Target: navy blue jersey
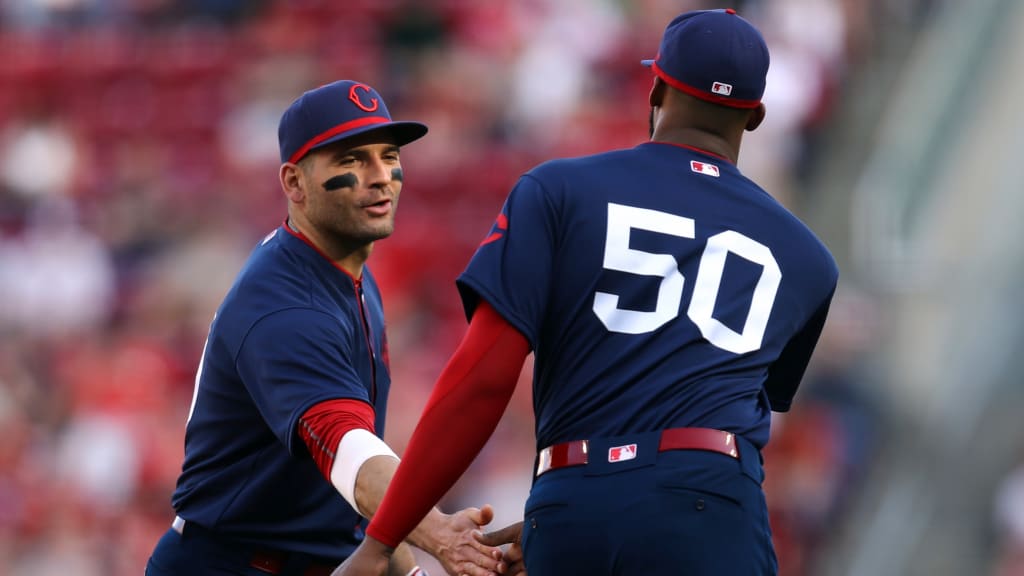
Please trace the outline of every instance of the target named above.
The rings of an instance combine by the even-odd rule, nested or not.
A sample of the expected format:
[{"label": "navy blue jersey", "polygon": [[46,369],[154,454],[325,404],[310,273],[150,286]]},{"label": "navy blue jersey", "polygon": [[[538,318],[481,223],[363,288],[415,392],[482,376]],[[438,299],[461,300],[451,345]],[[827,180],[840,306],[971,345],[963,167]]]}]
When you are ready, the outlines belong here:
[{"label": "navy blue jersey", "polygon": [[828,250],[804,224],[726,160],[682,146],[648,142],[631,149],[547,162],[523,175],[509,195],[494,227],[457,281],[468,316],[482,297],[529,340],[535,354],[533,389],[538,449],[560,442],[687,426],[716,428],[740,434],[760,448],[768,441],[771,410],[787,411],[820,334],[837,281],[838,270]]},{"label": "navy blue jersey", "polygon": [[346,558],[362,540],[362,519],[322,475],[296,431],[297,420],[311,406],[325,400],[343,398],[368,401],[376,409],[376,434],[383,436],[389,381],[382,300],[368,268],[357,282],[303,240],[282,227],[264,239],[253,252],[215,316],[203,354],[185,437],[185,461],[172,502],[179,516],[235,539],[330,558]]}]

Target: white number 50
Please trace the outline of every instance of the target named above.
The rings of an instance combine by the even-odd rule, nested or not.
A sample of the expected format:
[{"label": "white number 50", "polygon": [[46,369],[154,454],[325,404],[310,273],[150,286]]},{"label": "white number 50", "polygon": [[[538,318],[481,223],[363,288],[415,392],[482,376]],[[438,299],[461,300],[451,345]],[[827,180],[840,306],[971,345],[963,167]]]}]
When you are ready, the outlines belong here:
[{"label": "white number 50", "polygon": [[[686,314],[698,327],[703,337],[715,346],[737,354],[747,353],[760,348],[782,276],[780,268],[769,248],[735,231],[726,231],[709,237],[700,260],[692,297]],[[695,225],[693,219],[658,211],[608,203],[608,224],[603,265],[606,269],[646,276],[661,277],[655,310],[647,312],[619,308],[619,295],[603,292],[595,292],[593,311],[609,331],[631,334],[652,332],[678,316],[685,282],[674,256],[631,249],[629,243],[632,230],[637,229],[686,238],[695,239]],[[730,252],[762,267],[761,274],[754,289],[745,323],[741,331],[736,332],[713,317],[727,257]]]}]

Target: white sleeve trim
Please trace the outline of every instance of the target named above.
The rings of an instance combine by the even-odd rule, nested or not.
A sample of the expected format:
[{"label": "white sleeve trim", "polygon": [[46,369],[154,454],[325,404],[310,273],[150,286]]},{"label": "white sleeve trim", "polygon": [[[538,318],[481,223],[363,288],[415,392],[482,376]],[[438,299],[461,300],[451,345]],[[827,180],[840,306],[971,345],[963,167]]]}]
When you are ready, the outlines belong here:
[{"label": "white sleeve trim", "polygon": [[398,458],[391,448],[382,440],[367,429],[358,428],[349,431],[340,440],[330,474],[331,482],[353,509],[361,515],[366,516],[358,507],[355,497],[355,486],[359,470],[366,461],[373,457],[383,455]]}]

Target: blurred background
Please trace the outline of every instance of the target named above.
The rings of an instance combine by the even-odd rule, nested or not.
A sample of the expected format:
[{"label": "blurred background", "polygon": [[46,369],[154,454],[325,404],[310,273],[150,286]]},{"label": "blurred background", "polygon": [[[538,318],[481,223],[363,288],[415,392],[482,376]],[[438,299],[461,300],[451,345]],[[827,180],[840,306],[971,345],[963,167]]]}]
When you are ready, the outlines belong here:
[{"label": "blurred background", "polygon": [[[745,138],[739,167],[815,228],[839,260],[842,276],[828,325],[792,411],[774,420],[765,482],[782,576],[1024,575],[1024,428],[1021,424],[1024,262],[1019,224],[1024,208],[1024,116],[1018,107],[1024,81],[1024,2],[1012,0],[743,0],[712,2],[677,0],[344,0],[0,0],[0,575],[137,575],[173,516],[169,500],[181,462],[183,434],[197,362],[212,314],[253,245],[286,216],[278,185],[276,129],[280,113],[301,91],[338,78],[355,78],[379,88],[395,117],[429,123],[430,137],[403,152],[407,181],[395,235],[379,243],[371,262],[385,295],[394,383],[386,438],[401,453],[439,371],[461,336],[465,323],[453,282],[492,222],[517,175],[544,159],[636,145],[646,139],[650,72],[637,62],[654,54],[665,23],[684,9],[734,7],[763,30],[772,52],[765,125]],[[486,450],[443,503],[444,509],[493,503],[501,525],[518,519],[529,486],[534,449],[528,365],[512,405]]]}]

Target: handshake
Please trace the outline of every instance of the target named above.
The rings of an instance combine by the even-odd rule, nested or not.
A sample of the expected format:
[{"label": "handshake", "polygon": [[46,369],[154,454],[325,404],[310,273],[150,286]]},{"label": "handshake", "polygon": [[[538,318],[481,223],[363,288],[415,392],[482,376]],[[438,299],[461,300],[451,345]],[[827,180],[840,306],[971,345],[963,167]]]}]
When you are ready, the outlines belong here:
[{"label": "handshake", "polygon": [[[409,538],[411,544],[429,553],[439,561],[448,574],[455,576],[513,576],[526,575],[521,544],[522,521],[493,532],[483,533],[480,529],[493,520],[493,510],[488,504],[481,509],[468,508],[450,515],[434,513],[427,516]],[[428,576],[416,564],[411,549],[404,542],[395,549],[368,535],[358,549],[333,572],[331,576]]]}]

